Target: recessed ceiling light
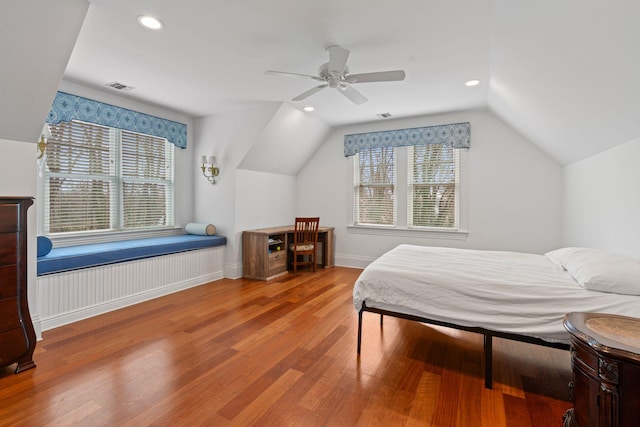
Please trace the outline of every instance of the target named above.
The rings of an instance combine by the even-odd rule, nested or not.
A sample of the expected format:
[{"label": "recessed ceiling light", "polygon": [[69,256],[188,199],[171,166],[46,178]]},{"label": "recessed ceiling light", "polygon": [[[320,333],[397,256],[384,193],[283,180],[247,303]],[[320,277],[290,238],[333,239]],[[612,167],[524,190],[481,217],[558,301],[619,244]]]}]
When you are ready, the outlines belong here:
[{"label": "recessed ceiling light", "polygon": [[480,80],[474,79],[472,80],[468,80],[470,81],[465,82],[465,85],[469,87],[476,86],[480,83]]},{"label": "recessed ceiling light", "polygon": [[310,106],[307,106],[303,107],[303,110],[307,112],[311,112],[314,111],[314,107]]},{"label": "recessed ceiling light", "polygon": [[158,19],[151,16],[146,15],[142,15],[138,17],[138,22],[145,27],[151,29],[155,30],[159,30],[163,28],[163,23],[159,20]]}]

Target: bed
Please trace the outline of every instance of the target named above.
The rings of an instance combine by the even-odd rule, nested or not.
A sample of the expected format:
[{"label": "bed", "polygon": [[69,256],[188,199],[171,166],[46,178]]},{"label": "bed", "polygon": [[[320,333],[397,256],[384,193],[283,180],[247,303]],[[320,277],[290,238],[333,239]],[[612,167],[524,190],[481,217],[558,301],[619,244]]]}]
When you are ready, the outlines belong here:
[{"label": "bed", "polygon": [[569,349],[569,335],[563,326],[564,315],[571,312],[598,312],[640,317],[640,263],[628,257],[587,248],[563,248],[543,255],[501,251],[491,251],[399,245],[370,264],[361,274],[354,285],[353,302],[359,316],[357,352],[361,351],[363,312],[371,312],[386,315],[484,334],[485,387],[492,388],[492,337],[498,337],[563,349]]}]

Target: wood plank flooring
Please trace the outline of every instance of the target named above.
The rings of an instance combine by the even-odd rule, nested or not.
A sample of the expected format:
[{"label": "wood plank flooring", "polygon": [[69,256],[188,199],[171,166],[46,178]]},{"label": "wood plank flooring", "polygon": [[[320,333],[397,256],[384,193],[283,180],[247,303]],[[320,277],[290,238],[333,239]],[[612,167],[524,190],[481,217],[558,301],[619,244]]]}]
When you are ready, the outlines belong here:
[{"label": "wood plank flooring", "polygon": [[228,425],[303,426],[504,426],[533,427],[562,425],[562,415],[571,406],[567,386],[571,376],[569,352],[499,339],[494,339],[494,390],[484,389],[482,374],[482,339],[480,335],[387,317],[381,330],[378,315],[364,313],[362,356],[356,356],[357,315],[351,301],[353,285],[361,270],[336,267],[312,273],[301,272],[268,282],[226,279],[45,332],[34,353],[37,368],[14,376],[12,367],[0,369],[0,426],[224,426]]}]

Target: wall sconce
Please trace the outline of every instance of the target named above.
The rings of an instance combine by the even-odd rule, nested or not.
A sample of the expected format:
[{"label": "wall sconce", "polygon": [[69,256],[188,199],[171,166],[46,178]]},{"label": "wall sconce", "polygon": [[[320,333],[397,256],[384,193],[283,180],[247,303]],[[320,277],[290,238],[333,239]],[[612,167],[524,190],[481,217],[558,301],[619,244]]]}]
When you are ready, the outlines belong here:
[{"label": "wall sconce", "polygon": [[217,166],[217,161],[215,156],[210,156],[207,161],[207,158],[204,154],[201,159],[201,165],[200,167],[202,171],[203,176],[208,179],[211,184],[216,184],[216,178],[219,174],[219,169]]},{"label": "wall sconce", "polygon": [[41,134],[40,139],[37,143],[37,150],[38,154],[37,159],[40,175],[41,176],[44,165],[46,161],[46,151],[47,143],[48,139],[52,138],[51,133],[47,124],[46,123],[43,127]]}]

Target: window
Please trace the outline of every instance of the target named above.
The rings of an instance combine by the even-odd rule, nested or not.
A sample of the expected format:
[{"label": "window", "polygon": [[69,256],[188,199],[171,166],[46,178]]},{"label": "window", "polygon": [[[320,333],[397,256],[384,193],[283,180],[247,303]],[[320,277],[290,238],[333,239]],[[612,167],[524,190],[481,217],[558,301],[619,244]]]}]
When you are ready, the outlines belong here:
[{"label": "window", "polygon": [[376,225],[396,225],[395,160],[395,152],[393,148],[386,147],[363,150],[360,154],[354,157],[357,165],[354,169],[355,213],[355,224]]},{"label": "window", "polygon": [[426,144],[404,147],[381,147],[361,149],[354,157],[354,226],[383,226],[401,229],[448,231],[459,231],[461,227],[460,190],[460,151],[446,144]]},{"label": "window", "polygon": [[428,144],[408,147],[408,225],[413,226],[443,228],[458,228],[458,160],[457,151],[450,146],[442,144]]},{"label": "window", "polygon": [[52,135],[47,144],[47,166],[44,173],[44,233],[49,234],[83,232],[130,231],[143,229],[162,228],[173,225],[173,195],[174,191],[173,172],[173,147],[166,139],[74,120],[49,126]]}]

